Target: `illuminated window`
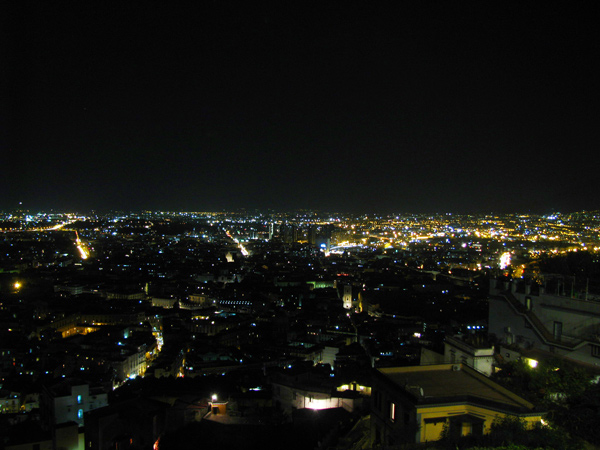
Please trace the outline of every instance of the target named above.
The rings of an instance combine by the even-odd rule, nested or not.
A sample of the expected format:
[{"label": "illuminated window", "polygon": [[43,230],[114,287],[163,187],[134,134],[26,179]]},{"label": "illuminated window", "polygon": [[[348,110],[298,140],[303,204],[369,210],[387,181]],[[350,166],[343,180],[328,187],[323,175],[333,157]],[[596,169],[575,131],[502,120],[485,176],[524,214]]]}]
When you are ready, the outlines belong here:
[{"label": "illuminated window", "polygon": [[77,415],[79,419],[82,419],[83,417],[83,409],[79,409]]},{"label": "illuminated window", "polygon": [[390,401],[389,415],[390,421],[394,422],[395,420],[396,411],[396,407],[395,403],[391,402]]},{"label": "illuminated window", "polygon": [[78,404],[82,404],[83,400],[82,402],[82,395],[78,395],[77,398],[77,402]]}]

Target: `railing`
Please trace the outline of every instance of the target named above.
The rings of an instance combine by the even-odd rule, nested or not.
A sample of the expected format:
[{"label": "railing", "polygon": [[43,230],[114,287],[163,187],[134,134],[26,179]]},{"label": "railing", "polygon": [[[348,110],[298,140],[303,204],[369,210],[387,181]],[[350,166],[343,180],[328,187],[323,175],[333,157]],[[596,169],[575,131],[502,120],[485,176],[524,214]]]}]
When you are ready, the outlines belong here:
[{"label": "railing", "polygon": [[[533,328],[544,341],[548,344],[565,348],[572,349],[583,342],[582,340],[574,340],[570,342],[566,342],[556,338],[553,334],[548,331],[544,324],[540,321],[538,317],[530,311],[526,309],[524,305],[516,299],[514,295],[510,292],[504,292],[502,295],[517,313],[525,317],[529,321]],[[571,341],[571,338],[567,339]]]}]

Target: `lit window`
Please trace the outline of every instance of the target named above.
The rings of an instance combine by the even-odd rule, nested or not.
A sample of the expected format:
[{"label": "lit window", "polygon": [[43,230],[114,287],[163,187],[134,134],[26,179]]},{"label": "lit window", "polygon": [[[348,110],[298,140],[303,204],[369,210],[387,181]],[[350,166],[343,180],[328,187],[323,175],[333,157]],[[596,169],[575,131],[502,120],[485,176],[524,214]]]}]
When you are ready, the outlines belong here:
[{"label": "lit window", "polygon": [[82,419],[83,417],[83,409],[79,409],[77,415],[79,419]]},{"label": "lit window", "polygon": [[395,408],[395,403],[391,402],[390,401],[390,406],[389,413],[390,421],[394,422],[395,420],[395,412],[396,406]]},{"label": "lit window", "polygon": [[82,402],[82,395],[78,395],[77,398],[77,402],[78,404],[82,404],[83,400]]}]

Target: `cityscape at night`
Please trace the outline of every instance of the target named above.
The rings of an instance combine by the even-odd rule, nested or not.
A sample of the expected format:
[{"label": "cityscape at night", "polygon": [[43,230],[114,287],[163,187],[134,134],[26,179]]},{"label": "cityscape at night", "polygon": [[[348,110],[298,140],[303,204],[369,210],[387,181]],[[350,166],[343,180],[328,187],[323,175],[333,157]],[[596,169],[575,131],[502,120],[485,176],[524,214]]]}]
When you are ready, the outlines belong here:
[{"label": "cityscape at night", "polygon": [[600,56],[598,18],[587,3],[493,2],[265,2],[203,1],[187,6],[163,2],[14,1],[0,6],[0,32],[4,42],[0,72],[0,155],[0,450],[193,450],[206,448],[316,450],[576,450],[600,448],[600,191],[597,184],[600,155],[598,76],[593,63]]},{"label": "cityscape at night", "polygon": [[[5,449],[37,448],[199,448],[199,441],[223,446],[360,449],[403,443],[444,442],[441,423],[484,436],[499,417],[517,417],[534,427],[549,423],[565,435],[576,431],[565,415],[578,414],[590,424],[598,418],[577,404],[584,390],[598,391],[594,382],[600,374],[600,210],[548,215],[346,215],[307,210],[284,213],[234,212],[34,213],[21,207],[0,216],[0,421]],[[538,391],[520,388],[507,373],[523,364],[530,371],[559,366],[565,378]],[[589,378],[588,385],[565,401],[566,377]],[[462,420],[427,408],[449,400]],[[574,446],[596,437],[590,430],[572,436]],[[462,408],[455,405],[466,395],[472,396]],[[498,393],[489,405],[490,386]],[[477,412],[478,421],[463,417]]]}]

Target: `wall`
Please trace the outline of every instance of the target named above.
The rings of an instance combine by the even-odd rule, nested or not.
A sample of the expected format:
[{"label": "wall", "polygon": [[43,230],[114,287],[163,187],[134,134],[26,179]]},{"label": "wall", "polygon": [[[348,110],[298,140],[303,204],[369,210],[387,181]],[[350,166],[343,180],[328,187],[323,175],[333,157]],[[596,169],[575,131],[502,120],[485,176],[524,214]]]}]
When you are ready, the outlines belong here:
[{"label": "wall", "polygon": [[[425,419],[443,418],[448,419],[453,416],[468,414],[484,419],[483,434],[489,433],[492,423],[496,420],[507,416],[507,414],[502,412],[478,406],[463,404],[465,405],[446,405],[434,407],[422,407],[417,409],[417,415],[420,427],[419,432],[418,442],[434,441],[439,440],[443,425],[446,421],[437,423],[434,427],[425,423]],[[533,414],[522,417],[527,423],[529,428],[535,424],[540,422],[542,414]]]}]

